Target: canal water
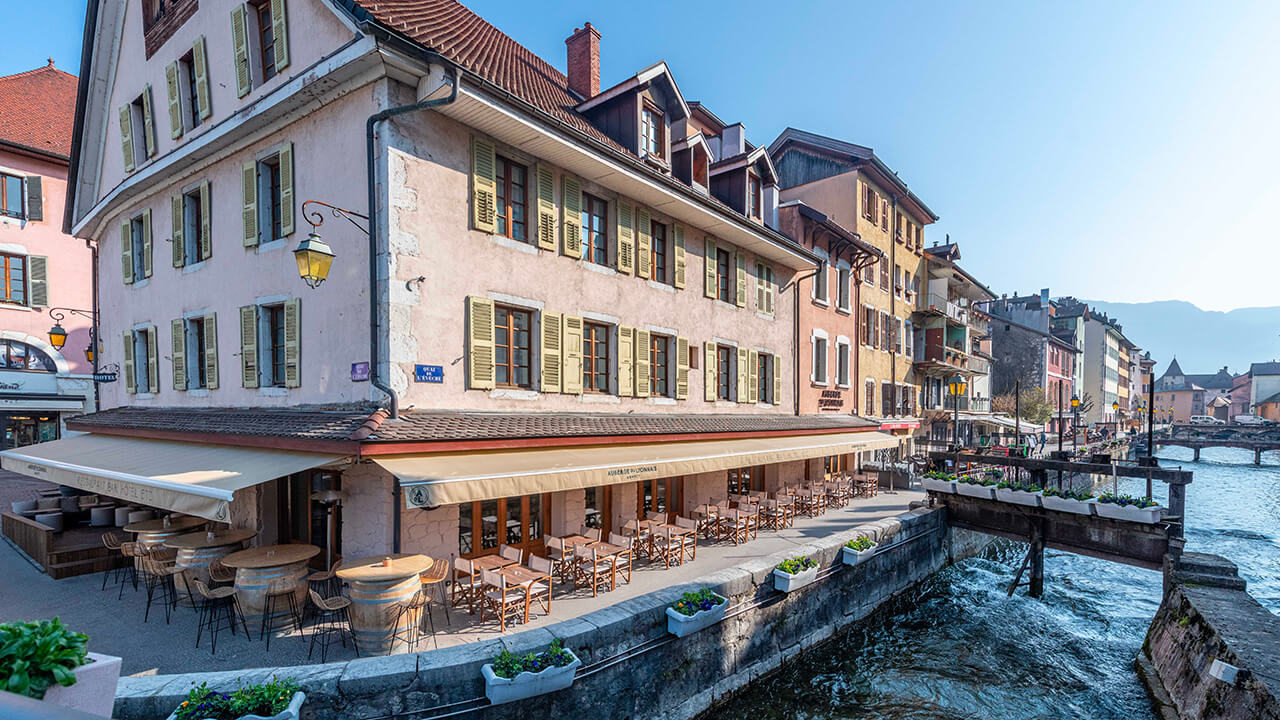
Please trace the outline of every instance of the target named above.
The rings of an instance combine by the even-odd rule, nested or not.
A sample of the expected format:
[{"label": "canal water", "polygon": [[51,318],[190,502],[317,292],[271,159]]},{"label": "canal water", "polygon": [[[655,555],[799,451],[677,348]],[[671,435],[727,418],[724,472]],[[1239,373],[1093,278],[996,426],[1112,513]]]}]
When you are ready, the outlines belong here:
[{"label": "canal water", "polygon": [[[982,720],[1069,718],[1144,720],[1154,719],[1145,691],[1133,673],[1133,662],[1160,601],[1161,581],[1158,573],[1054,551],[1046,552],[1045,594],[1041,601],[1026,597],[1024,587],[1011,599],[1005,594],[1026,547],[1004,540],[983,555],[943,571],[874,616],[708,712],[704,720],[765,719]],[[1191,462],[1192,451],[1167,447],[1159,452],[1164,467],[1181,466],[1196,473],[1188,492],[1188,549],[1224,555],[1238,564],[1252,594],[1267,608],[1280,615],[1280,466],[1252,467],[1252,451],[1224,448],[1203,450],[1200,462]],[[1120,481],[1120,491],[1136,495],[1145,492],[1145,481]],[[1163,500],[1163,484],[1156,482],[1155,494]]]}]

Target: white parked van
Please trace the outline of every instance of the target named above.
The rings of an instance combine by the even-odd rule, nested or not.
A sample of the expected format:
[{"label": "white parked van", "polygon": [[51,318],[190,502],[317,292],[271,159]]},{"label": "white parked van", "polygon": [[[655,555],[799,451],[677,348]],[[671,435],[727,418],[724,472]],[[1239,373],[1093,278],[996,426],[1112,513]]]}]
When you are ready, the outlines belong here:
[{"label": "white parked van", "polygon": [[1274,422],[1258,416],[1250,414],[1241,414],[1234,416],[1233,420],[1234,424],[1245,425],[1260,426],[1272,424]]},{"label": "white parked van", "polygon": [[1224,421],[1212,416],[1204,415],[1194,415],[1189,418],[1189,423],[1195,425],[1225,425]]}]

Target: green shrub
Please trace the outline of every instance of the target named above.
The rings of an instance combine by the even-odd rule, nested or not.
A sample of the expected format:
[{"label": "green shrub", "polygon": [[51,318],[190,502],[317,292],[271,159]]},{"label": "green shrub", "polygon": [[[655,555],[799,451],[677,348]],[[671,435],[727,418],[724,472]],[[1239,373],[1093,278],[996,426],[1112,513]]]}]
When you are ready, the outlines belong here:
[{"label": "green shrub", "polygon": [[77,682],[73,670],[87,662],[87,635],[69,630],[56,616],[52,621],[0,623],[0,676],[4,681],[3,688],[14,693],[42,700],[47,689],[55,685],[70,686]]},{"label": "green shrub", "polygon": [[563,646],[562,639],[556,638],[551,643],[548,650],[538,654],[530,653],[520,656],[504,650],[494,657],[492,668],[495,675],[507,679],[513,679],[523,672],[537,673],[552,667],[564,667],[573,662],[573,657]]},{"label": "green shrub", "polygon": [[849,541],[844,546],[857,552],[861,552],[872,549],[876,546],[876,543],[867,536],[861,536]]},{"label": "green shrub", "polygon": [[670,605],[676,612],[686,616],[692,616],[698,612],[712,609],[726,601],[708,588],[704,588],[696,592],[685,592],[680,600]]},{"label": "green shrub", "polygon": [[204,683],[192,689],[175,713],[176,720],[203,720],[208,717],[217,720],[233,720],[251,714],[269,717],[283,712],[288,706],[299,687],[293,679],[282,680],[277,677],[266,683],[259,685],[241,686],[231,694],[220,693],[212,690]]},{"label": "green shrub", "polygon": [[788,574],[795,575],[805,570],[817,567],[817,562],[810,558],[797,556],[783,561],[776,566],[776,569]]}]

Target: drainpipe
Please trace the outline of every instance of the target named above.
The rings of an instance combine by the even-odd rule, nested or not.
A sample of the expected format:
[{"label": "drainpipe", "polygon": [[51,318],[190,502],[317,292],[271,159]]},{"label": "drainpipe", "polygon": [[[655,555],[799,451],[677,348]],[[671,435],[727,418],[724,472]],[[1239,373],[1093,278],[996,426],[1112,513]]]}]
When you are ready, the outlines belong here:
[{"label": "drainpipe", "polygon": [[[893,232],[891,233],[889,266],[891,287],[890,292],[890,321],[895,320],[897,288],[892,286],[896,283],[898,278],[894,275],[896,259],[897,234],[902,230],[898,225],[896,209],[899,195],[894,193],[891,211]],[[897,353],[896,344],[889,347],[891,355],[891,390],[893,394],[893,400],[890,406],[890,417],[897,417],[900,394],[896,382],[896,369]],[[895,336],[899,335],[895,321],[894,331]],[[896,337],[897,342],[902,342],[904,338]]]},{"label": "drainpipe", "polygon": [[806,275],[796,277],[789,283],[793,290],[793,334],[794,358],[793,362],[794,390],[793,396],[794,406],[794,415],[800,416],[800,387],[801,383],[799,371],[800,353],[800,321],[799,306],[800,302],[799,289],[800,282],[814,277],[824,269],[821,265],[818,269]]},{"label": "drainpipe", "polygon": [[[378,293],[378,250],[379,222],[376,185],[376,167],[375,128],[381,121],[403,114],[450,104],[456,100],[458,84],[458,71],[439,54],[429,53],[432,57],[451,70],[448,78],[451,87],[449,97],[421,101],[417,103],[385,109],[370,116],[366,124],[368,209],[370,238],[369,254],[370,322],[370,384],[388,395],[390,404],[390,419],[398,419],[399,403],[398,395],[380,372]],[[396,534],[395,541],[398,552],[400,508],[397,502],[395,517]]]}]

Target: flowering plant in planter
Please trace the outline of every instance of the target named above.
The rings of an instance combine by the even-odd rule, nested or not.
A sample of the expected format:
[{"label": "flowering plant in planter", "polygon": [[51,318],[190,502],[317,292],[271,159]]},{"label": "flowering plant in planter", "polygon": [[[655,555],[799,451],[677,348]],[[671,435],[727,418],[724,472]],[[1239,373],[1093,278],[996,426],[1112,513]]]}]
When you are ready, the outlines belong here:
[{"label": "flowering plant in planter", "polygon": [[505,650],[496,655],[491,663],[483,665],[481,671],[485,681],[485,694],[492,704],[499,704],[519,700],[567,688],[572,684],[581,661],[556,637],[545,652],[517,655]]},{"label": "flowering plant in planter", "polygon": [[87,646],[88,638],[85,634],[71,631],[56,616],[52,621],[4,623],[0,625],[0,688],[41,700],[49,688],[56,685],[70,687],[77,681],[73,670],[87,662],[88,656]]},{"label": "flowering plant in planter", "polygon": [[996,499],[1005,502],[1036,507],[1040,505],[1040,493],[1042,489],[1035,483],[1003,480],[996,485]]},{"label": "flowering plant in planter", "polygon": [[1043,508],[1065,512],[1088,515],[1092,515],[1092,508],[1096,503],[1092,494],[1086,491],[1079,491],[1068,489],[1061,489],[1046,487],[1040,492]]},{"label": "flowering plant in planter", "polygon": [[170,717],[170,720],[238,720],[251,717],[278,718],[297,718],[305,695],[301,693],[297,684],[293,679],[276,677],[266,684],[242,686],[230,694],[217,692],[208,688],[207,683],[201,683],[189,692],[187,700],[183,701]]},{"label": "flowering plant in planter", "polygon": [[860,564],[868,559],[874,554],[877,543],[867,536],[860,536],[847,542],[842,550],[843,560],[846,565],[856,565]]},{"label": "flowering plant in planter", "polygon": [[993,499],[994,493],[995,480],[984,475],[969,475],[957,477],[956,491],[958,494],[986,499]]},{"label": "flowering plant in planter", "polygon": [[710,610],[724,603],[725,599],[707,588],[694,592],[685,592],[680,600],[670,606],[675,612],[687,616],[692,616],[701,611]]},{"label": "flowering plant in planter", "polygon": [[728,607],[727,599],[717,594],[707,587],[695,592],[684,592],[680,600],[670,604],[666,609],[668,632],[679,637],[684,637],[718,622],[723,619]]},{"label": "flowering plant in planter", "polygon": [[938,492],[954,493],[956,479],[954,475],[939,471],[929,471],[924,474],[922,480],[922,484],[925,490],[930,490]]},{"label": "flowering plant in planter", "polygon": [[1148,498],[1137,498],[1126,495],[1110,493],[1105,493],[1098,497],[1096,507],[1098,515],[1114,519],[1127,520],[1146,523],[1154,523],[1159,521],[1163,510],[1156,502]]},{"label": "flowering plant in planter", "polygon": [[791,592],[811,583],[817,578],[818,563],[810,557],[796,556],[783,561],[776,566],[773,573],[775,589],[784,592]]},{"label": "flowering plant in planter", "polygon": [[523,672],[537,673],[550,667],[561,667],[569,665],[574,660],[574,656],[564,648],[561,639],[557,638],[551,642],[548,650],[538,654],[529,653],[519,657],[504,649],[495,657],[492,663],[494,674],[502,678],[511,679]]},{"label": "flowering plant in planter", "polygon": [[856,552],[860,552],[872,549],[876,546],[876,543],[866,536],[861,536],[849,541],[844,546]]},{"label": "flowering plant in planter", "polygon": [[777,570],[791,575],[795,575],[805,570],[817,567],[817,563],[812,558],[796,556],[783,561],[776,566]]}]

